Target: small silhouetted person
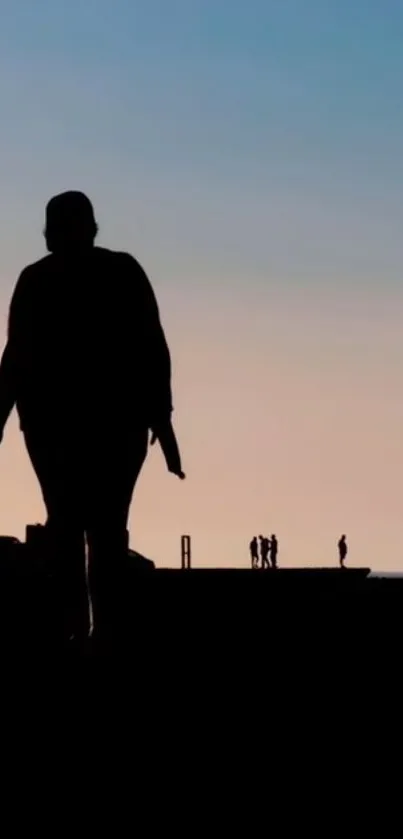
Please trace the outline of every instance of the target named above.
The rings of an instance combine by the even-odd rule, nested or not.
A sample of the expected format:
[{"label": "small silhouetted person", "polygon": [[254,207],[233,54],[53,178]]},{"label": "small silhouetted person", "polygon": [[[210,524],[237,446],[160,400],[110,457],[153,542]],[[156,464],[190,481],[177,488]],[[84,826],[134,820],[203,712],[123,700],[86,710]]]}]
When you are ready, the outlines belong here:
[{"label": "small silhouetted person", "polygon": [[278,565],[277,563],[278,549],[278,541],[275,535],[276,534],[272,534],[270,541],[270,560],[272,569],[277,569]]},{"label": "small silhouetted person", "polygon": [[46,208],[45,238],[49,255],[22,270],[9,309],[8,339],[0,365],[0,440],[11,409],[16,405],[28,453],[41,487],[47,513],[48,532],[58,564],[67,635],[87,631],[88,615],[85,573],[85,538],[88,544],[90,585],[95,627],[109,627],[119,611],[122,574],[127,553],[127,520],[134,487],[147,454],[149,430],[152,444],[159,439],[170,471],[183,477],[178,446],[172,427],[171,361],[152,285],[140,265],[131,255],[94,246],[98,230],[91,202],[82,192],[66,192],[52,198]]},{"label": "small silhouetted person", "polygon": [[259,558],[259,554],[257,537],[255,535],[250,543],[250,549],[251,561],[252,569],[256,569],[258,566]]},{"label": "small silhouetted person", "polygon": [[268,538],[261,535],[259,537],[260,543],[260,547],[261,565],[262,569],[268,568],[270,567],[269,558],[270,543]]},{"label": "small silhouetted person", "polygon": [[347,535],[343,534],[340,539],[338,543],[339,559],[340,567],[345,569],[345,561],[348,551],[346,536]]}]

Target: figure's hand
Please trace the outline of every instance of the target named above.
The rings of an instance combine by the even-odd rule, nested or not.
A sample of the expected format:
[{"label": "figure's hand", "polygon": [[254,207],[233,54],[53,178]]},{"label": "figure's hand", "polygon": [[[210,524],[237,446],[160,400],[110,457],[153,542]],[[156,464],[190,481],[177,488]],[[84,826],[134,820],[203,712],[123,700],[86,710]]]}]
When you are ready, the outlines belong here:
[{"label": "figure's hand", "polygon": [[172,469],[168,470],[173,474],[177,476],[180,480],[184,480],[186,477],[185,473],[181,470]]},{"label": "figure's hand", "polygon": [[182,469],[180,452],[170,418],[169,420],[156,423],[151,427],[151,436],[150,445],[153,445],[158,440],[161,446],[165,458],[168,471],[180,478],[182,481],[186,477]]}]

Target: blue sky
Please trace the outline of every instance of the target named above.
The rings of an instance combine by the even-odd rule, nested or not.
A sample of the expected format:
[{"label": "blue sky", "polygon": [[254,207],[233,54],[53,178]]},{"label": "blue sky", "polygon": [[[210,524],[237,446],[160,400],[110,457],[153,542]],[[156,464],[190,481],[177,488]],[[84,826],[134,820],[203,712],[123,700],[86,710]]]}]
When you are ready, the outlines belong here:
[{"label": "blue sky", "polygon": [[[261,252],[263,215],[272,231],[270,266],[287,279],[321,277],[326,269],[335,276],[352,268],[357,278],[387,266],[390,277],[397,278],[401,253],[397,238],[401,223],[403,112],[401,105],[403,8],[399,2],[317,2],[297,0],[234,2],[227,0],[143,0],[64,2],[60,0],[18,0],[16,4],[3,0],[0,40],[0,92],[2,104],[2,192],[13,207],[22,201],[32,208],[71,179],[87,183],[109,228],[111,215],[122,230],[117,201],[131,212],[134,198],[136,228],[141,228],[141,205],[148,226],[146,194],[160,196],[151,208],[156,221],[164,217],[168,239],[181,237],[203,265],[207,248],[217,253],[219,269],[234,248],[234,265],[256,265],[256,274],[265,273],[269,263]],[[175,203],[177,216],[166,222],[166,208]],[[316,239],[314,255],[307,243]]]},{"label": "blue sky", "polygon": [[[134,251],[149,271],[160,299],[178,371],[178,397],[190,461],[201,482],[187,488],[189,527],[202,528],[195,509],[202,509],[205,530],[220,528],[203,493],[217,457],[225,476],[221,489],[231,495],[233,450],[248,446],[254,416],[238,415],[238,405],[272,404],[271,376],[284,368],[288,375],[274,384],[275,405],[291,404],[295,419],[282,422],[287,464],[275,461],[276,480],[299,488],[304,471],[299,447],[308,445],[310,413],[298,423],[298,410],[305,393],[316,410],[315,429],[322,446],[312,457],[313,482],[294,544],[315,524],[317,499],[336,511],[333,526],[347,513],[340,474],[340,495],[326,497],[321,470],[327,456],[330,472],[339,468],[331,458],[354,457],[367,440],[360,468],[373,457],[384,483],[368,501],[369,476],[349,475],[348,511],[356,504],[357,540],[365,542],[366,520],[384,510],[379,538],[384,544],[386,524],[398,547],[401,527],[395,492],[403,464],[398,421],[403,415],[400,387],[403,229],[403,4],[397,0],[248,0],[35,0],[0,0],[0,99],[1,103],[0,214],[0,321],[4,326],[11,289],[22,266],[43,254],[42,230],[45,201],[58,190],[81,187],[93,198],[104,244]],[[239,519],[252,497],[259,508],[259,479],[245,460],[245,497],[229,505],[231,520]],[[216,434],[224,435],[228,405],[237,415],[231,448],[216,449]],[[277,514],[286,527],[288,513],[298,522],[298,499],[287,498],[285,488]],[[185,527],[178,510],[169,512],[173,532]],[[219,415],[203,414],[205,407],[222,398]],[[195,389],[190,362],[192,358],[203,386]],[[273,472],[269,439],[264,474]],[[14,520],[4,483],[5,516]],[[315,402],[323,392],[327,407],[322,415]],[[213,459],[202,464],[200,450],[206,447]],[[382,459],[386,441],[392,453],[390,463]],[[193,394],[198,415],[186,401],[188,392]],[[346,425],[345,393],[353,423]],[[152,514],[144,539],[153,539]],[[254,528],[251,506],[245,527]],[[256,434],[265,435],[265,414]],[[376,393],[383,392],[384,415]],[[10,475],[14,455],[6,455]],[[151,467],[152,480],[162,481]],[[344,518],[339,531],[349,530]]]}]

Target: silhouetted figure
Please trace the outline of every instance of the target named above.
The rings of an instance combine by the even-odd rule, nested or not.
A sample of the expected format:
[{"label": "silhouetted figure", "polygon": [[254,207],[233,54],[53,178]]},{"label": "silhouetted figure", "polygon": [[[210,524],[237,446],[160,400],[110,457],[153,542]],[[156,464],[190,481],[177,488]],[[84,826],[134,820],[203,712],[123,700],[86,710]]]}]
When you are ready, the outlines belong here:
[{"label": "silhouetted figure", "polygon": [[254,536],[250,543],[250,549],[251,563],[252,569],[258,568],[259,558],[259,554],[258,541],[256,536]]},{"label": "silhouetted figure", "polygon": [[346,536],[347,535],[343,534],[340,539],[338,543],[339,559],[340,567],[345,569],[345,561],[348,551]]},{"label": "silhouetted figure", "polygon": [[275,535],[276,534],[272,534],[270,540],[270,561],[272,569],[276,570],[278,566],[277,560],[278,552],[278,541]]},{"label": "silhouetted figure", "polygon": [[153,289],[140,264],[130,255],[95,246],[97,227],[91,202],[82,192],[69,192],[56,196],[47,204],[45,235],[49,255],[24,269],[18,280],[10,305],[7,343],[0,366],[0,435],[15,403],[27,449],[42,490],[48,516],[49,547],[59,564],[61,589],[65,610],[67,635],[86,630],[88,615],[84,563],[86,538],[88,546],[90,586],[95,626],[108,628],[120,609],[121,577],[128,548],[126,530],[133,491],[147,453],[149,430],[152,429],[152,442],[160,438],[170,469],[184,478],[171,421],[171,361]]},{"label": "silhouetted figure", "polygon": [[259,537],[260,543],[260,547],[261,565],[262,569],[268,568],[270,567],[269,558],[269,554],[270,546],[269,539],[260,535]]}]

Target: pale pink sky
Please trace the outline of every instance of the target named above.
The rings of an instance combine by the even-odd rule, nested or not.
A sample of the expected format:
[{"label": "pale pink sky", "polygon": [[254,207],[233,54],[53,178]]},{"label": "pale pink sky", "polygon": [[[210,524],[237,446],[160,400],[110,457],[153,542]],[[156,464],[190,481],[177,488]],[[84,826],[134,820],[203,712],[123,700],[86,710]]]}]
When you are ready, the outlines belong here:
[{"label": "pale pink sky", "polygon": [[[160,451],[152,450],[139,482],[131,517],[132,545],[162,565],[178,566],[180,533],[191,533],[195,565],[242,565],[248,563],[248,543],[252,534],[277,532],[280,544],[282,565],[331,564],[336,561],[336,541],[342,531],[349,535],[351,564],[389,570],[403,568],[403,536],[401,532],[401,484],[403,468],[403,403],[400,372],[402,304],[398,294],[381,307],[372,294],[345,297],[345,293],[280,293],[270,284],[258,294],[235,291],[216,295],[217,309],[213,310],[211,293],[190,291],[185,299],[187,318],[180,317],[179,299],[160,294],[163,318],[173,353],[176,419],[188,481],[181,483],[166,472]],[[0,532],[22,535],[25,523],[43,519],[42,503],[15,420],[11,421],[0,454]]]}]

